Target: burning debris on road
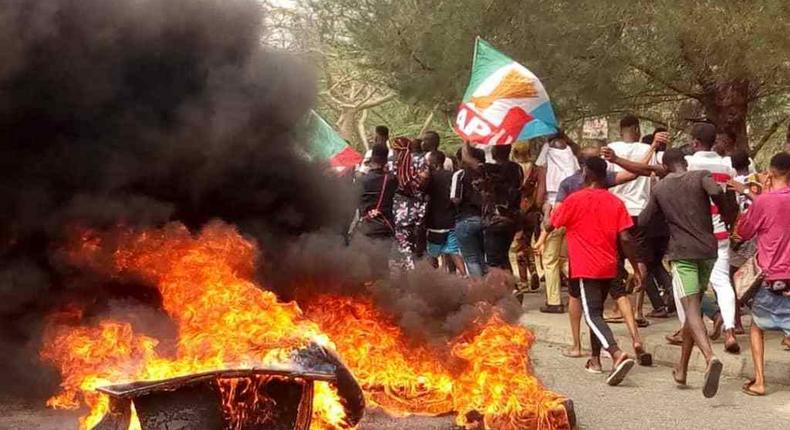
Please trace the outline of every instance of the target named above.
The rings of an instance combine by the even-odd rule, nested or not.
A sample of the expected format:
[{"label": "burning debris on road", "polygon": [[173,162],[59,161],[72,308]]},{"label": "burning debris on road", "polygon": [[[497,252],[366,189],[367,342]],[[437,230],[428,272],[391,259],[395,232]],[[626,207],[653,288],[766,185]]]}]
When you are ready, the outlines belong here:
[{"label": "burning debris on road", "polygon": [[[574,420],[562,397],[546,389],[531,373],[527,352],[534,339],[525,328],[511,324],[519,309],[507,285],[494,278],[482,283],[468,283],[433,272],[419,270],[392,280],[370,269],[368,245],[363,241],[346,246],[336,233],[352,208],[349,186],[303,158],[298,127],[314,101],[312,74],[296,59],[261,48],[262,8],[257,0],[32,0],[0,3],[0,198],[5,204],[0,219],[0,348],[10,365],[0,384],[4,390],[40,391],[60,388],[47,405],[65,409],[89,408],[79,425],[84,430],[106,425],[125,426],[128,406],[128,430],[147,426],[148,401],[162,388],[210,393],[220,400],[219,418],[225,428],[247,428],[248,419],[260,424],[274,397],[259,396],[276,377],[301,386],[298,405],[310,398],[307,380],[312,381],[311,414],[296,414],[296,426],[308,415],[311,429],[344,429],[357,424],[363,403],[396,414],[457,414],[457,424],[501,430],[570,428]],[[315,344],[339,355],[331,377],[294,366],[294,359]],[[57,370],[56,382],[45,380],[45,367],[31,370],[32,356]],[[225,371],[245,371],[230,379]]]},{"label": "burning debris on road", "polygon": [[[336,350],[359,382],[370,406],[379,407],[393,414],[432,414],[457,413],[458,425],[478,425],[498,430],[571,428],[572,419],[562,397],[547,390],[530,372],[527,352],[534,339],[527,329],[506,323],[495,312],[485,319],[485,303],[481,303],[480,319],[465,332],[442,347],[408,339],[390,317],[378,310],[370,299],[365,297],[314,295],[301,305],[284,303],[252,281],[257,253],[255,245],[226,224],[212,223],[195,236],[179,223],[164,228],[139,231],[124,229],[110,233],[81,232],[65,253],[73,265],[105,273],[106,278],[133,279],[155,285],[161,295],[164,312],[177,324],[175,356],[162,356],[156,349],[159,339],[136,333],[128,323],[103,319],[92,321],[79,313],[58,315],[51,321],[42,357],[58,367],[63,378],[62,391],[48,401],[51,406],[72,408],[86,402],[92,412],[81,421],[84,429],[93,428],[110,409],[110,400],[96,389],[120,382],[160,380],[231,369],[289,367],[300,350],[315,342]],[[317,381],[313,405],[312,428],[348,428],[360,421],[358,402],[353,401],[353,378],[335,378],[333,383]],[[235,405],[222,402],[227,408],[242,407],[243,402]]]}]

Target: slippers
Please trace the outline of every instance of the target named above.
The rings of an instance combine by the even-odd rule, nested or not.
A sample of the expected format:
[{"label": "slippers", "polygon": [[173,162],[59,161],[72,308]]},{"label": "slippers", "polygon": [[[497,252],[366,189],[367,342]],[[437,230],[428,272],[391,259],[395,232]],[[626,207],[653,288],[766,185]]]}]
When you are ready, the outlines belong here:
[{"label": "slippers", "polygon": [[648,366],[646,367],[652,366],[653,362],[651,354],[644,351],[641,346],[637,348],[634,348],[637,361],[640,366]]},{"label": "slippers", "polygon": [[741,350],[740,346],[737,341],[730,344],[725,344],[725,350],[726,352],[731,354],[736,355],[740,354]]},{"label": "slippers", "polygon": [[766,394],[762,393],[752,390],[752,386],[755,382],[754,380],[750,380],[744,384],[741,389],[744,393],[750,396],[760,397],[765,395]]},{"label": "slippers", "polygon": [[593,374],[602,374],[603,372],[601,369],[597,369],[592,366],[592,360],[590,359],[589,358],[584,367],[586,372]]},{"label": "slippers", "polygon": [[650,326],[650,322],[646,319],[642,318],[640,319],[636,319],[636,323],[639,328],[645,328]]},{"label": "slippers", "polygon": [[581,353],[575,354],[577,353],[573,353],[567,350],[566,350],[562,352],[562,354],[563,356],[569,358],[582,358],[586,356],[585,354]]},{"label": "slippers", "polygon": [[678,336],[677,335],[676,337],[677,333],[674,334],[665,336],[666,341],[671,345],[682,345],[683,341],[682,337]]},{"label": "slippers", "polygon": [[619,362],[607,378],[606,383],[611,386],[616,386],[620,384],[624,379],[630,370],[635,366],[635,362],[632,358],[626,358]]},{"label": "slippers", "polygon": [[622,317],[604,317],[604,321],[607,323],[613,323],[617,324],[620,323],[624,323],[624,318]]},{"label": "slippers", "polygon": [[713,358],[709,364],[705,373],[703,389],[703,393],[704,397],[709,398],[715,396],[718,390],[720,377],[723,369],[723,364],[719,359]]}]

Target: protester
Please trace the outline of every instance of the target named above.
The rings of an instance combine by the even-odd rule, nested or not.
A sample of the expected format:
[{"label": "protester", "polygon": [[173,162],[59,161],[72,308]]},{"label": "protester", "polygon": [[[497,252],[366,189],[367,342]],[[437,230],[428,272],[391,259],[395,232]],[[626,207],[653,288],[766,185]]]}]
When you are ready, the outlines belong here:
[{"label": "protester", "polygon": [[497,145],[492,148],[493,163],[481,163],[471,155],[470,145],[467,141],[462,148],[462,156],[464,161],[474,172],[479,177],[475,183],[482,197],[483,204],[482,213],[485,261],[487,268],[495,267],[508,271],[512,271],[508,253],[518,225],[520,202],[520,191],[523,180],[522,170],[519,165],[509,160],[511,145]]},{"label": "protester", "polygon": [[392,146],[396,153],[396,175],[398,183],[398,189],[393,202],[394,207],[396,252],[393,260],[392,269],[410,270],[414,268],[418,252],[419,233],[424,221],[427,205],[427,197],[424,190],[428,180],[428,171],[425,161],[425,157],[421,154],[414,154],[411,147],[412,141],[407,138],[399,137],[394,140]]},{"label": "protester", "polygon": [[[578,281],[571,278],[569,288],[569,299],[568,304],[573,343],[571,348],[562,354],[569,357],[582,357],[580,334],[580,324],[582,311]],[[581,168],[573,174],[562,181],[559,188],[553,210],[557,210],[565,199],[572,194],[585,188],[584,175]],[[630,172],[623,171],[616,173],[607,171],[605,186],[608,188],[625,183],[638,177]],[[600,147],[594,146],[583,148],[580,152],[578,161],[580,166],[584,166],[587,160],[600,157]],[[642,358],[639,360],[647,365],[653,360],[643,351],[638,331],[633,336],[634,346],[637,356]],[[543,229],[535,245],[537,254],[543,254],[545,249],[545,242],[548,236],[547,229]],[[626,303],[628,299],[620,295],[615,299]],[[550,226],[550,220],[546,219],[546,227]],[[627,313],[630,306],[624,309]],[[571,267],[574,262],[570,261]]]},{"label": "protester", "polygon": [[[421,139],[422,143],[422,151],[426,154],[430,152],[439,150],[440,146],[440,138],[439,134],[435,131],[429,130],[424,133]],[[454,169],[453,162],[449,157],[445,157],[445,160],[443,164],[443,168],[453,173]]]},{"label": "protester", "polygon": [[774,190],[765,192],[755,199],[749,210],[739,221],[737,231],[739,236],[746,240],[756,238],[757,248],[757,262],[763,273],[763,281],[754,296],[752,307],[751,349],[754,366],[754,378],[743,385],[743,390],[746,394],[760,396],[765,395],[764,360],[764,330],[779,330],[785,334],[785,345],[790,334],[790,215],[790,158],[790,153],[779,153],[770,160],[770,174]]},{"label": "protester", "polygon": [[426,217],[427,245],[427,253],[433,259],[434,267],[438,267],[438,259],[442,257],[449,257],[460,275],[465,276],[464,262],[461,256],[459,246],[454,232],[456,215],[456,210],[451,200],[450,192],[453,173],[444,169],[445,156],[443,152],[435,150],[427,154],[429,167],[431,171],[427,192],[429,199]]},{"label": "protester", "polygon": [[588,371],[595,373],[603,373],[600,358],[601,348],[606,349],[613,358],[613,369],[607,379],[608,385],[618,385],[635,364],[634,360],[619,348],[608,325],[603,318],[603,306],[608,291],[617,274],[617,247],[618,241],[636,269],[637,284],[641,282],[642,276],[635,261],[632,240],[628,231],[633,223],[622,202],[606,190],[606,163],[599,158],[589,158],[583,168],[586,188],[571,195],[552,213],[549,230],[565,227],[571,264],[571,277],[578,280],[584,315],[591,332],[591,357],[585,366]]},{"label": "protester", "polygon": [[386,167],[391,171],[393,167],[394,157],[394,151],[390,148],[389,135],[389,127],[382,125],[377,125],[374,130],[374,135],[369,140],[370,149],[366,151],[363,157],[363,160],[357,168],[357,172],[360,174],[364,174],[368,171],[371,159],[373,146],[382,144],[388,148],[388,153]]},{"label": "protester", "polygon": [[531,242],[535,233],[539,230],[541,211],[537,204],[538,169],[530,157],[529,142],[518,142],[513,146],[512,159],[521,166],[523,179],[521,190],[521,201],[520,205],[521,215],[515,236],[510,249],[509,257],[518,279],[518,288],[517,297],[523,297],[524,293],[540,290],[540,279],[537,271],[535,257]]},{"label": "protester", "polygon": [[388,151],[387,145],[377,144],[372,147],[368,171],[356,179],[360,193],[358,211],[357,215],[358,219],[352,233],[361,234],[373,240],[381,241],[388,254],[391,247],[391,243],[394,231],[393,201],[397,188],[397,178],[386,170]]},{"label": "protester", "polygon": [[[575,153],[578,147],[561,131],[549,138],[548,142],[543,146],[535,164],[540,167],[537,204],[543,207],[544,213],[544,219],[549,219],[562,181],[580,169]],[[561,229],[555,229],[545,239],[545,244],[542,256],[546,288],[546,304],[539,309],[543,313],[564,313],[561,297],[561,290],[563,262],[561,256],[565,239],[565,232]]]},{"label": "protester", "polygon": [[[732,226],[737,215],[737,204],[734,196],[727,193],[720,207],[711,204],[710,209],[713,220],[714,233],[718,241],[718,256],[710,278],[723,319],[725,338],[725,350],[730,353],[737,354],[741,351],[735,333],[736,300],[729,274],[729,239],[728,226]],[[722,187],[736,175],[729,158],[722,157],[711,150],[716,138],[716,127],[708,123],[695,123],[691,130],[692,141],[690,145],[695,153],[686,156],[689,170],[709,170],[715,182]],[[662,177],[669,173],[665,166],[652,165],[631,161],[618,156],[615,151],[608,149],[602,152],[607,160],[637,174],[649,176],[653,174]]]},{"label": "protester", "polygon": [[[460,148],[456,157],[461,161],[461,169],[453,174],[450,193],[451,200],[456,206],[457,214],[455,226],[455,232],[466,267],[469,276],[477,278],[483,276],[487,271],[484,260],[484,244],[482,218],[483,199],[474,182],[479,179],[474,170],[464,159]],[[483,150],[476,148],[469,148],[470,157],[474,159],[474,165],[485,163],[485,154]]]},{"label": "protester", "polygon": [[671,262],[674,282],[674,294],[678,304],[678,315],[682,325],[683,344],[680,362],[673,372],[676,383],[685,385],[689,361],[694,343],[702,351],[707,363],[703,393],[704,397],[713,397],[717,391],[723,363],[714,356],[702,317],[701,301],[718,255],[718,244],[714,232],[710,210],[711,198],[719,207],[723,200],[723,190],[713,179],[710,172],[704,170],[688,171],[688,163],[681,150],[671,149],[664,154],[662,162],[669,173],[655,186],[648,204],[639,219],[640,226],[647,226],[659,219],[668,224],[670,235],[667,255]]},{"label": "protester", "polygon": [[[609,190],[624,203],[634,223],[630,232],[635,241],[638,263],[642,272],[647,273],[648,250],[645,230],[637,226],[636,219],[644,208],[650,195],[651,181],[649,177],[640,177],[632,181],[612,188]],[[607,145],[621,157],[630,160],[650,164],[655,164],[654,148],[650,145],[644,144],[640,142],[641,129],[639,119],[635,116],[630,114],[623,117],[620,122],[620,129],[621,141],[611,143]],[[625,312],[621,312],[618,305],[609,320],[620,321],[624,320],[631,330],[636,330],[635,325],[644,327],[648,325],[647,321],[641,316],[635,320],[632,308]],[[622,255],[619,260],[620,264],[619,275],[620,273],[619,283],[626,284],[626,272]],[[614,287],[613,292],[628,298],[628,288],[624,285]],[[623,171],[622,167],[613,164],[608,167],[613,172]],[[628,305],[623,307],[628,308],[632,305],[629,300]],[[636,308],[641,314],[641,307]],[[613,296],[616,300],[620,297]]]}]

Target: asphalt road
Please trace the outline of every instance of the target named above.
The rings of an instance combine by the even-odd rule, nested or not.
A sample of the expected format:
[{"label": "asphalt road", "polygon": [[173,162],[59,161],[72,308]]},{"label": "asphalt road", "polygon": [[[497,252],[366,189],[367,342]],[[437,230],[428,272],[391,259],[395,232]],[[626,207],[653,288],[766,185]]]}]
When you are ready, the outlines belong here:
[{"label": "asphalt road", "polygon": [[[790,387],[778,386],[769,387],[769,395],[762,398],[749,397],[739,391],[743,380],[724,379],[718,395],[712,399],[704,399],[701,393],[702,374],[689,373],[690,388],[678,389],[673,383],[667,367],[636,367],[620,387],[609,387],[604,384],[602,375],[590,375],[583,370],[584,359],[563,358],[558,347],[538,343],[531,352],[534,368],[547,386],[573,399],[581,429],[693,429],[697,430],[720,429],[749,429],[772,430],[787,429],[790,422]],[[77,428],[75,414],[48,410],[38,405],[0,398],[0,430],[73,430]],[[390,418],[372,412],[362,423],[359,430],[444,430],[453,428],[451,417],[436,418],[428,417]]]}]

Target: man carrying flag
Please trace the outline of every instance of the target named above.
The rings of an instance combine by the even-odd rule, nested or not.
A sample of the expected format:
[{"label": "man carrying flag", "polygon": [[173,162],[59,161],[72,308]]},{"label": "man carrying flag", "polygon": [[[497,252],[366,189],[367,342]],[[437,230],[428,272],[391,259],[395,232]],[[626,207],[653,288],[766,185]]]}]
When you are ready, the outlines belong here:
[{"label": "man carrying flag", "polygon": [[489,145],[508,145],[518,140],[525,140],[555,133],[557,129],[557,122],[548,96],[543,86],[537,77],[525,67],[494,48],[478,37],[476,44],[471,79],[458,112],[455,128],[456,133],[468,142]]},{"label": "man carrying flag", "polygon": [[511,144],[518,140],[526,140],[557,132],[556,119],[547,94],[543,86],[536,76],[525,67],[478,38],[476,42],[471,78],[456,119],[455,130],[466,142],[492,146],[491,152],[494,163],[481,163],[472,157],[470,147],[465,145],[463,155],[465,164],[473,167],[475,179],[472,183],[483,198],[483,230],[486,266],[509,269],[508,250],[519,222],[519,202],[524,173],[518,164],[509,161]]}]

